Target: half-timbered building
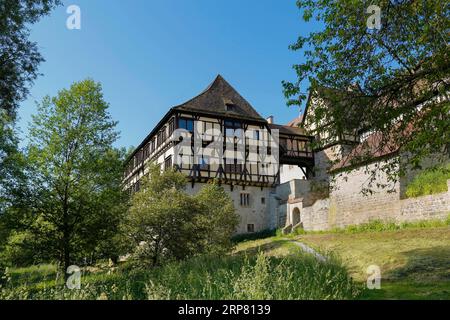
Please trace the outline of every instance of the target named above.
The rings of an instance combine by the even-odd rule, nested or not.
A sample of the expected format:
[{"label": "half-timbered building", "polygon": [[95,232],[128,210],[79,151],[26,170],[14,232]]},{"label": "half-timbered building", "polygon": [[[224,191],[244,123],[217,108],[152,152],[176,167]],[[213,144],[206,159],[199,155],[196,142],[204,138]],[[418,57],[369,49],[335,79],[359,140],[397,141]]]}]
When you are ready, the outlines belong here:
[{"label": "half-timbered building", "polygon": [[[264,118],[219,74],[212,83],[201,93],[187,102],[171,108],[130,156],[127,161],[124,174],[124,187],[132,193],[140,189],[140,180],[147,172],[149,162],[158,163],[162,169],[175,168],[185,174],[189,181],[187,193],[195,193],[208,181],[215,179],[223,185],[233,200],[241,219],[237,233],[255,232],[278,226],[277,217],[272,213],[277,210],[279,200],[274,190],[280,184],[280,175],[285,174],[294,168],[299,168],[306,178],[313,176],[314,155],[311,149],[311,137],[306,135],[303,129],[295,126],[273,124],[273,117]],[[182,140],[175,136],[178,128],[194,135],[194,130],[202,135],[202,143],[206,146],[216,140],[211,132],[220,133],[224,138],[223,143],[216,147],[225,155],[224,163],[214,163],[206,156],[202,155],[199,161],[175,161],[177,144]],[[229,153],[226,143],[227,138],[235,134],[236,130],[242,130],[245,141],[242,158],[230,160],[226,158]],[[264,158],[251,158],[250,153],[249,141],[258,144],[256,151],[270,156],[276,149],[278,163],[264,163]],[[275,149],[269,142],[270,135],[276,131],[279,139]],[[269,170],[265,166],[276,166],[276,170]],[[234,151],[239,149],[237,142]],[[192,149],[195,143],[192,138]]]}]

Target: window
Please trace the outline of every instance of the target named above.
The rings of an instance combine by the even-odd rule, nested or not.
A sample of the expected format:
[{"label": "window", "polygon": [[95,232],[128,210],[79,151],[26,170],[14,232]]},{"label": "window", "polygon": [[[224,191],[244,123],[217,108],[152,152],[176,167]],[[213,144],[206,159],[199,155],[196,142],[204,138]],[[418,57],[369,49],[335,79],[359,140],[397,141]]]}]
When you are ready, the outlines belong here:
[{"label": "window", "polygon": [[207,158],[203,157],[202,157],[200,165],[200,170],[208,170],[209,166],[208,163],[209,165],[209,160]]},{"label": "window", "polygon": [[232,111],[236,112],[237,110],[237,106],[235,104],[231,103],[226,103],[226,111]]},{"label": "window", "polygon": [[172,168],[172,156],[170,156],[166,158],[164,164],[164,170],[168,170],[168,169]]},{"label": "window", "polygon": [[157,147],[159,147],[161,145],[162,141],[162,134],[160,130],[157,135]]},{"label": "window", "polygon": [[254,224],[247,224],[247,231],[248,233],[252,233],[255,232],[254,229]]},{"label": "window", "polygon": [[241,123],[237,121],[235,121],[227,120],[226,122],[225,120],[224,127],[225,135],[228,136],[232,136],[234,135],[234,131],[241,128]]},{"label": "window", "polygon": [[175,129],[175,125],[174,118],[171,118],[169,121],[169,133],[168,131],[169,136],[171,136]]},{"label": "window", "polygon": [[147,159],[149,157],[150,153],[150,145],[151,143],[150,142],[146,144],[145,149],[145,158],[143,159]]},{"label": "window", "polygon": [[265,204],[265,197],[262,197],[261,200],[261,204]]},{"label": "window", "polygon": [[240,205],[244,207],[248,207],[250,204],[250,194],[248,193],[241,193],[240,196]]},{"label": "window", "polygon": [[166,139],[166,127],[164,127],[158,132],[157,139],[157,145],[158,147],[163,144]]},{"label": "window", "polygon": [[237,164],[236,161],[237,163],[236,159],[234,164],[225,164],[225,172],[230,173],[242,173],[242,164]]},{"label": "window", "polygon": [[156,147],[155,142],[155,138],[152,138],[151,143],[150,149],[150,153],[153,153],[154,152]]},{"label": "window", "polygon": [[179,120],[178,118],[178,128],[184,129],[190,132],[193,132],[194,130],[194,121],[191,119],[184,118],[180,118]]},{"label": "window", "polygon": [[161,129],[162,135],[162,142],[165,142],[166,138],[166,128],[165,126]]}]

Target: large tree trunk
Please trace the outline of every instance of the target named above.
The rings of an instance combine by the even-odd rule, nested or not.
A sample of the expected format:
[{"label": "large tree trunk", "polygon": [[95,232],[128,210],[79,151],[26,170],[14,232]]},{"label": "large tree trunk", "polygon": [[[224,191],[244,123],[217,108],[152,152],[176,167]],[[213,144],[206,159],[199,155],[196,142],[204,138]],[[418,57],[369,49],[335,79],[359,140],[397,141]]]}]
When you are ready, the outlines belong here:
[{"label": "large tree trunk", "polygon": [[65,226],[64,225],[63,236],[63,259],[62,263],[64,276],[66,282],[69,276],[67,273],[68,268],[71,264],[70,253],[70,248],[69,233]]},{"label": "large tree trunk", "polygon": [[68,268],[71,264],[70,257],[70,232],[69,227],[68,196],[68,188],[66,185],[63,206],[63,260],[62,262],[63,266],[64,278],[66,282],[69,276],[67,273]]}]

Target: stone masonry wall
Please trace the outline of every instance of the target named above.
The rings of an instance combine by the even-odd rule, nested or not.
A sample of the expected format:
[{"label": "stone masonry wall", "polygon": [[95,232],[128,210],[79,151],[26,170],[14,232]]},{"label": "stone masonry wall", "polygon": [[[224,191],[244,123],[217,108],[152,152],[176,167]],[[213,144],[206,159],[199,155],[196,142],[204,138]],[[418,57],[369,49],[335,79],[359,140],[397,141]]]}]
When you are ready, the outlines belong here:
[{"label": "stone masonry wall", "polygon": [[302,209],[300,214],[302,223],[305,230],[314,231],[325,230],[329,229],[328,219],[329,215],[329,199],[323,199],[315,202],[312,206],[306,207]]},{"label": "stone masonry wall", "polygon": [[[374,220],[401,222],[434,219],[445,219],[450,213],[450,180],[448,180],[448,191],[438,194],[406,199],[401,199],[400,182],[391,183],[389,187],[396,192],[389,192],[383,188],[375,189],[373,194],[364,195],[360,192],[362,187],[367,181],[369,177],[365,170],[365,166],[350,173],[336,177],[329,199],[316,201],[313,205],[301,208],[301,217],[305,230],[323,230],[364,223]],[[377,180],[384,183],[389,182],[381,172]]]}]

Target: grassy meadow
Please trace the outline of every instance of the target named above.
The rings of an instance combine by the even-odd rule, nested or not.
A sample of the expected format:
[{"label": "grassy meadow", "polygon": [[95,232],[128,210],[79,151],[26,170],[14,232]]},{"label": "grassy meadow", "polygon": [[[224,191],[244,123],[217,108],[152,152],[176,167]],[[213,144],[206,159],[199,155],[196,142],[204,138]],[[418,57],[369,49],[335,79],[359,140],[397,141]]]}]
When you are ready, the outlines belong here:
[{"label": "grassy meadow", "polygon": [[[286,236],[280,234],[260,239],[241,240],[229,255],[218,257],[203,256],[154,268],[138,268],[126,262],[112,268],[106,263],[82,269],[81,290],[70,290],[64,287],[64,283],[55,266],[50,264],[20,268],[10,268],[2,281],[0,299],[198,299],[365,299],[450,299],[450,222],[446,221],[431,221],[398,225],[378,222],[326,232],[315,232]],[[367,268],[370,264],[380,266],[382,279],[380,290],[366,290]],[[320,262],[313,256],[304,252],[296,245],[296,241],[305,244],[327,257],[327,262]]]},{"label": "grassy meadow", "polygon": [[318,234],[308,234],[297,236],[296,239],[312,247],[321,252],[332,252],[340,257],[354,279],[358,282],[364,282],[367,277],[366,270],[369,265],[376,265],[380,267],[382,279],[380,290],[365,290],[360,298],[365,299],[450,299],[450,227],[446,226],[441,227],[415,228],[406,228],[408,229],[365,232]]},{"label": "grassy meadow", "polygon": [[63,283],[58,277],[56,268],[51,265],[36,266],[8,270],[0,296],[1,299],[176,299],[306,299],[354,299],[361,295],[363,287],[353,282],[344,266],[336,259],[331,258],[325,263],[320,262],[310,255],[304,253],[289,241],[276,238],[244,242],[238,245],[232,254],[222,257],[199,257],[182,262],[174,262],[161,267],[150,269],[136,269],[124,264],[116,268],[101,267],[94,269],[84,270],[81,280],[81,290],[71,290],[64,288]]}]

